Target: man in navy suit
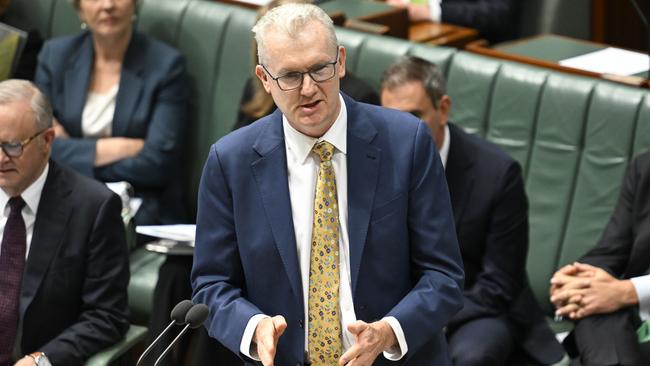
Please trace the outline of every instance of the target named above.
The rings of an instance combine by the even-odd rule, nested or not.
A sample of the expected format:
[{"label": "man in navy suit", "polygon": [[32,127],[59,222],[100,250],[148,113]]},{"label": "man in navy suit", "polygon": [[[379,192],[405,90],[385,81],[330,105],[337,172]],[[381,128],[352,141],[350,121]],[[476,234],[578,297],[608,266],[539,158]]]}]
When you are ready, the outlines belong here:
[{"label": "man in navy suit", "polygon": [[527,200],[519,164],[495,145],[466,133],[448,121],[452,101],[446,93],[444,77],[435,65],[423,59],[407,56],[398,60],[385,71],[382,81],[381,100],[383,106],[410,112],[423,120],[430,128],[444,165],[466,277],[464,295],[464,307],[450,322],[447,333],[453,365],[505,365],[518,344],[537,364],[552,364],[564,357],[561,347],[544,321],[544,316],[529,287],[526,274],[526,260],[528,244]]},{"label": "man in navy suit", "polygon": [[[258,359],[265,365],[450,365],[443,328],[461,307],[463,274],[443,169],[425,125],[408,114],[356,102],[339,92],[339,79],[345,75],[346,50],[338,45],[331,19],[318,7],[305,4],[288,4],[269,11],[253,28],[257,40],[259,64],[255,71],[279,109],[272,114],[223,138],[212,147],[205,166],[199,191],[196,247],[192,277],[193,301],[207,304],[211,312],[206,324],[209,333],[252,365]],[[330,323],[328,344],[341,344],[334,362],[321,361],[325,355],[311,339],[323,334],[310,331],[314,320],[325,313],[307,311],[312,304],[308,289],[330,281],[311,281],[310,262],[323,252],[313,252],[312,217],[323,209],[312,203],[319,174],[330,176],[333,168],[336,182],[335,209],[339,211],[332,229],[341,235],[329,242],[340,259],[333,272],[340,285],[327,302],[336,307],[326,315],[340,315],[340,323]],[[311,148],[332,145],[331,160],[319,158]]]},{"label": "man in navy suit", "polygon": [[63,365],[80,366],[92,355],[118,342],[128,329],[127,288],[129,279],[128,252],[121,215],[121,199],[103,184],[60,166],[48,159],[55,134],[52,124],[52,110],[46,98],[32,83],[22,80],[8,80],[0,83],[0,204],[0,233],[0,366]]}]

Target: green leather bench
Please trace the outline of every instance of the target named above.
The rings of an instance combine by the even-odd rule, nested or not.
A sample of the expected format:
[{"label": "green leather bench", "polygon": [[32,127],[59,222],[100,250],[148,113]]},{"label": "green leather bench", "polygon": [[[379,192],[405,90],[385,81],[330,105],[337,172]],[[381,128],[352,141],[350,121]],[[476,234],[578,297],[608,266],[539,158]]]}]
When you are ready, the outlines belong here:
[{"label": "green leather bench", "polygon": [[[347,48],[347,68],[378,89],[382,71],[397,57],[406,54],[419,56],[440,64],[448,79],[448,91],[454,102],[451,120],[469,131],[480,135],[501,146],[520,162],[523,168],[530,207],[530,246],[527,267],[533,291],[551,316],[552,310],[547,298],[548,280],[557,268],[576,259],[597,241],[614,206],[627,162],[634,156],[650,149],[650,92],[605,81],[576,76],[456,50],[338,29],[339,42]],[[188,148],[186,153],[188,202],[194,208],[197,187],[204,160],[211,143],[230,131],[235,121],[243,86],[250,73],[250,30],[255,18],[254,11],[211,1],[191,0],[141,0],[136,28],[178,48],[185,54],[191,87]],[[16,23],[38,28],[46,38],[78,32],[78,20],[68,0],[14,0],[7,18]],[[151,296],[162,257],[138,251],[132,254],[132,278],[129,290],[131,311],[141,324],[151,306]]]}]

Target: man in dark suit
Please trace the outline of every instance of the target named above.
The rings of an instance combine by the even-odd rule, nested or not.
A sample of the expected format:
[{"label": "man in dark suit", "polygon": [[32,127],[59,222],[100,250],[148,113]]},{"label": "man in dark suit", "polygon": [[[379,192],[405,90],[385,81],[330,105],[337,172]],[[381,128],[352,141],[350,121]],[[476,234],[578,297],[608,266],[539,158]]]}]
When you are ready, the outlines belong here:
[{"label": "man in dark suit", "polygon": [[575,365],[648,365],[650,361],[650,342],[639,343],[636,332],[641,324],[641,319],[647,320],[650,313],[650,278],[648,271],[650,264],[650,153],[646,153],[634,159],[628,168],[614,212],[598,244],[578,262],[566,266],[556,272],[551,280],[550,298],[557,308],[557,315],[567,317],[575,321],[575,328],[564,343]]},{"label": "man in dark suit", "polygon": [[411,112],[429,126],[441,156],[447,178],[458,238],[466,276],[464,296],[464,307],[450,322],[447,333],[453,365],[504,365],[519,344],[536,363],[549,364],[557,362],[563,357],[562,349],[544,322],[544,315],[536,302],[528,285],[525,265],[528,245],[527,200],[519,164],[495,145],[466,133],[448,121],[452,101],[446,93],[445,81],[439,69],[433,64],[422,59],[407,56],[398,60],[385,71],[382,81],[381,100],[383,106]]},{"label": "man in dark suit", "polygon": [[486,39],[492,44],[512,39],[517,36],[517,31],[520,20],[520,2],[516,0],[422,0],[418,1],[406,0],[387,0],[389,4],[408,8],[409,17],[410,21],[428,21],[448,23],[477,29],[482,37]]},{"label": "man in dark suit", "polygon": [[0,204],[4,213],[0,225],[2,240],[0,247],[0,362],[2,366],[14,364],[22,366],[43,365],[82,365],[89,356],[117,342],[128,329],[127,310],[128,259],[124,228],[121,218],[121,200],[102,184],[61,167],[48,159],[55,132],[52,127],[52,110],[44,95],[30,82],[18,80],[0,82]]},{"label": "man in dark suit", "polygon": [[211,313],[205,327],[213,336],[252,365],[257,358],[265,365],[450,365],[443,328],[461,306],[462,271],[444,173],[425,124],[407,114],[357,102],[339,93],[339,79],[345,75],[346,50],[338,44],[331,20],[318,6],[303,4],[287,4],[269,11],[253,28],[258,46],[259,63],[255,71],[278,107],[278,111],[221,139],[212,147],[205,166],[199,192],[196,245],[192,277],[193,301],[208,304]]}]

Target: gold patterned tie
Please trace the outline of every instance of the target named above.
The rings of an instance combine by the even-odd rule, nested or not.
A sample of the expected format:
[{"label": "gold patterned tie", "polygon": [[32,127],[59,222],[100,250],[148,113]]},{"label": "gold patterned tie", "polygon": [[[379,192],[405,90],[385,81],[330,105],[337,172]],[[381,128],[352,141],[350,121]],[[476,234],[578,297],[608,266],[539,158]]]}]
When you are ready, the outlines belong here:
[{"label": "gold patterned tie", "polygon": [[312,366],[329,366],[336,365],[342,353],[341,322],[339,303],[339,224],[336,181],[331,159],[334,151],[334,146],[327,142],[323,141],[316,144],[312,149],[321,159],[316,187],[312,235],[309,280],[308,310],[309,326],[308,348]]}]

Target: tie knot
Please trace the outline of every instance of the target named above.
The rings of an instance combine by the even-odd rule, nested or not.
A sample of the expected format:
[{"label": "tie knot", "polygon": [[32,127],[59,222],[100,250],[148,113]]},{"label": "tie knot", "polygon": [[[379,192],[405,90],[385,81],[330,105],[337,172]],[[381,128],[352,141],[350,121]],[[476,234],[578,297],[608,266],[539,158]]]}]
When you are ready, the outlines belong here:
[{"label": "tie knot", "polygon": [[11,212],[17,211],[21,211],[23,207],[24,207],[26,203],[25,202],[20,195],[15,197],[11,197],[8,202],[9,206],[10,206]]},{"label": "tie knot", "polygon": [[321,161],[330,161],[332,157],[335,147],[330,143],[326,141],[321,141],[314,145],[315,146],[311,149],[320,157]]}]

